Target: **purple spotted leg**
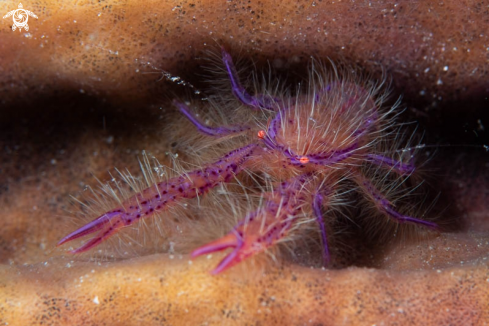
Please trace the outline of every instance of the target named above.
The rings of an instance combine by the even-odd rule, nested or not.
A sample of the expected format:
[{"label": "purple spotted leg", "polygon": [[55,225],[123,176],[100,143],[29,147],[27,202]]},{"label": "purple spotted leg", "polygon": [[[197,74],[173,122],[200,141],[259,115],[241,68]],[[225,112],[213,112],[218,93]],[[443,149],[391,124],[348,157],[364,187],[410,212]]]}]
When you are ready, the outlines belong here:
[{"label": "purple spotted leg", "polygon": [[252,144],[230,152],[214,163],[208,164],[204,168],[192,171],[166,181],[157,183],[124,201],[120,207],[105,213],[91,222],[71,233],[59,241],[58,246],[86,235],[100,231],[97,235],[79,248],[70,252],[74,253],[84,252],[96,246],[116,233],[121,229],[128,226],[141,219],[152,216],[155,212],[163,211],[183,200],[196,197],[205,193],[219,184],[231,181],[235,175],[245,168],[253,155],[261,150],[257,145]]},{"label": "purple spotted leg", "polygon": [[301,208],[310,198],[310,193],[304,190],[306,184],[309,180],[310,176],[305,174],[282,183],[270,194],[264,206],[246,216],[246,218],[237,224],[230,233],[219,239],[205,245],[193,251],[192,257],[195,257],[231,248],[232,250],[218,265],[212,272],[212,274],[217,274],[239,263],[245,259],[261,252],[272,246],[287,235],[288,231],[295,225],[300,215]]}]

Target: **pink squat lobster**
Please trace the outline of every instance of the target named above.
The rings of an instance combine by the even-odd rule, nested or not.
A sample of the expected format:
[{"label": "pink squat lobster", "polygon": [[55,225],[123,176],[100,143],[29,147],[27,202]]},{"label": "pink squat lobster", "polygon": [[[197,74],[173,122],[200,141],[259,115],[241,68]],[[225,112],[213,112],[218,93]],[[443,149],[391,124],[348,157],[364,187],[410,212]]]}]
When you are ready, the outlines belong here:
[{"label": "pink squat lobster", "polygon": [[[380,212],[400,223],[409,222],[436,229],[437,224],[401,214],[394,209],[393,205],[376,187],[361,170],[368,163],[407,177],[415,170],[412,161],[405,163],[391,157],[374,146],[380,141],[387,142],[387,128],[394,124],[386,117],[389,112],[382,114],[378,109],[372,94],[360,86],[350,82],[320,80],[312,85],[308,94],[287,100],[265,95],[251,96],[240,83],[231,56],[222,48],[222,59],[230,79],[234,96],[243,104],[256,110],[263,122],[257,123],[255,128],[246,127],[234,128],[206,126],[192,115],[185,104],[174,100],[174,105],[191,121],[200,132],[211,137],[222,137],[240,133],[249,135],[249,144],[231,151],[218,160],[201,168],[156,184],[125,200],[121,206],[104,214],[63,238],[57,246],[98,231],[97,235],[72,253],[84,252],[96,246],[122,229],[143,218],[150,217],[156,212],[165,210],[183,200],[201,196],[219,184],[229,182],[245,169],[253,171],[265,171],[281,182],[277,182],[272,191],[266,194],[264,205],[248,215],[225,236],[193,251],[192,257],[232,248],[232,250],[211,273],[218,274],[249,257],[263,251],[276,243],[295,227],[302,216],[314,216],[320,228],[325,263],[330,259],[322,209],[328,206],[328,200],[345,179],[353,180],[361,191]],[[268,127],[264,130],[258,126],[266,124],[268,118]]]}]

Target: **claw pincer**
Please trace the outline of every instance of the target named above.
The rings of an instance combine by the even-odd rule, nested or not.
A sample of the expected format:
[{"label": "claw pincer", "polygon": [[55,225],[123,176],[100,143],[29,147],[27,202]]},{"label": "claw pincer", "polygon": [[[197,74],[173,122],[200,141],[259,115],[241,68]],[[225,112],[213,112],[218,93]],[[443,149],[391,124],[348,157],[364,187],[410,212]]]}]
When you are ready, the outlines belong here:
[{"label": "claw pincer", "polygon": [[198,256],[223,250],[233,247],[233,251],[226,256],[212,272],[212,274],[217,274],[239,263],[249,257],[257,254],[276,244],[280,240],[282,239],[298,220],[303,206],[308,200],[309,196],[304,187],[309,180],[310,176],[303,175],[288,182],[282,182],[269,197],[264,206],[256,211],[250,214],[242,221],[238,223],[229,234],[219,239],[197,249],[192,253],[192,257],[198,257]]}]

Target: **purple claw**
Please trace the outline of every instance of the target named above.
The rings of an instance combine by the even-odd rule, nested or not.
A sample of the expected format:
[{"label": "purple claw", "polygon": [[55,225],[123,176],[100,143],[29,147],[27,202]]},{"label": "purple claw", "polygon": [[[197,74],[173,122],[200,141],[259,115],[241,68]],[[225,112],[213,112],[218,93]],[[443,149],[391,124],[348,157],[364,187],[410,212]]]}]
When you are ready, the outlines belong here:
[{"label": "purple claw", "polygon": [[130,225],[143,218],[150,217],[156,212],[165,210],[179,201],[188,198],[193,198],[208,191],[219,184],[228,182],[248,164],[252,155],[260,150],[256,144],[251,144],[230,152],[217,161],[206,166],[202,169],[188,172],[183,176],[176,177],[162,182],[157,183],[150,187],[125,200],[119,208],[106,213],[84,226],[64,237],[57,245],[58,246],[75,239],[100,231],[95,237],[81,247],[71,252],[77,253],[89,250],[115,234],[121,229]]},{"label": "purple claw", "polygon": [[264,207],[250,214],[242,221],[236,225],[230,233],[220,239],[214,241],[195,250],[192,254],[193,259],[198,256],[231,248],[234,248],[218,265],[212,274],[217,274],[239,263],[247,258],[262,252],[275,244],[281,239],[285,237],[290,229],[298,220],[298,216],[300,209],[305,199],[303,188],[306,182],[311,178],[311,174],[304,174],[287,181],[282,182],[270,196]]},{"label": "purple claw", "polygon": [[214,275],[218,274],[242,261],[245,258],[250,255],[243,252],[243,241],[241,237],[236,232],[232,232],[227,235],[217,240],[203,246],[193,251],[191,255],[192,259],[202,255],[220,251],[230,248],[234,248],[234,250],[225,257],[211,273]]},{"label": "purple claw", "polygon": [[[57,247],[65,243],[95,232],[101,229],[109,222],[115,217],[122,213],[114,210],[113,212],[109,212],[102,215],[91,222],[87,224],[75,231],[69,234],[63,238],[58,242]],[[75,251],[79,252],[80,248]]]}]

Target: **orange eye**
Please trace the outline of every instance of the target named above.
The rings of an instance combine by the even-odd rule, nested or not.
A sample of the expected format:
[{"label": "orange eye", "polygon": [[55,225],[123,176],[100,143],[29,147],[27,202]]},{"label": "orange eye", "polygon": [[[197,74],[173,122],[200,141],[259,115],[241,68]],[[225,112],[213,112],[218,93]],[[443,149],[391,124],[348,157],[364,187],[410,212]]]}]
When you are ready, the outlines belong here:
[{"label": "orange eye", "polygon": [[303,156],[298,160],[303,164],[305,164],[309,162],[309,158],[307,156]]},{"label": "orange eye", "polygon": [[258,138],[262,139],[264,138],[266,134],[264,130],[262,130],[258,131],[258,135],[257,133]]}]

